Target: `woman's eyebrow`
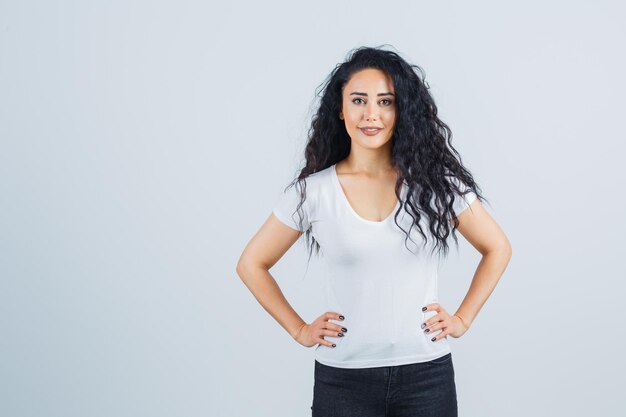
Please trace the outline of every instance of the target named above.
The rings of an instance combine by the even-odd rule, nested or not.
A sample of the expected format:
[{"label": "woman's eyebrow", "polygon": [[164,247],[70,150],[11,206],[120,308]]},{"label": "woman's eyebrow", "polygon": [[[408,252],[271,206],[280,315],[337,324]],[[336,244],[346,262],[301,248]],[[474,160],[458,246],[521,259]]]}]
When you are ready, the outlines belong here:
[{"label": "woman's eyebrow", "polygon": [[[367,94],[362,92],[353,92],[349,94],[352,95],[356,95],[363,96],[367,96]],[[385,96],[389,95],[392,96],[396,96],[392,93],[388,92],[384,93],[379,93],[378,96]]]}]

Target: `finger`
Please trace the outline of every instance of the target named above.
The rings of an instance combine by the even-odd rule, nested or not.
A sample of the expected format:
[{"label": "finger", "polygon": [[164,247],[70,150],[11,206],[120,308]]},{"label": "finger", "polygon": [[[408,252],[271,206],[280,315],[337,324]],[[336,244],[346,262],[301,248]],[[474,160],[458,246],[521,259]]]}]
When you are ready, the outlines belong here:
[{"label": "finger", "polygon": [[[324,339],[324,335],[320,335],[318,338],[319,344],[321,345],[328,346],[329,348],[333,348],[338,346],[337,345],[329,340]],[[337,333],[331,332],[328,336],[337,337]],[[323,331],[326,332],[326,330]]]},{"label": "finger", "polygon": [[331,330],[323,330],[322,333],[324,336],[337,337],[345,337],[345,335],[341,330],[337,331]]},{"label": "finger", "polygon": [[439,303],[433,303],[429,304],[425,305],[427,306],[422,307],[422,312],[430,311],[434,311],[439,312],[445,311],[445,309],[443,309]]},{"label": "finger", "polygon": [[332,348],[336,347],[336,344],[329,341],[328,341],[322,337],[320,337],[317,339],[319,344],[322,345]]},{"label": "finger", "polygon": [[325,320],[335,320],[342,321],[346,318],[344,316],[338,313],[334,312],[327,312],[323,315]]},{"label": "finger", "polygon": [[428,327],[433,324],[429,321],[431,320],[428,320],[424,321],[421,325],[421,329],[424,329]]},{"label": "finger", "polygon": [[428,324],[432,324],[431,329],[432,332],[432,326],[440,325],[444,327],[445,327],[451,323],[452,321],[449,315],[448,315],[444,313],[440,313],[430,319],[432,322]]},{"label": "finger", "polygon": [[447,336],[449,333],[447,330],[447,328],[445,328],[438,334],[433,336],[431,339],[431,341],[435,342]]},{"label": "finger", "polygon": [[330,322],[325,322],[327,323],[324,323],[323,329],[330,330],[334,332],[344,332],[344,333],[348,331],[348,329],[344,326],[343,325]]},{"label": "finger", "polygon": [[424,321],[424,323],[422,323],[421,328],[423,329],[439,322],[443,320],[443,319],[440,314],[437,314]]},{"label": "finger", "polygon": [[430,310],[438,312],[441,312],[442,308],[439,303],[433,303],[429,305],[433,307],[430,307],[429,310]]},{"label": "finger", "polygon": [[432,333],[438,330],[442,329],[446,329],[450,325],[450,321],[448,320],[442,320],[437,322],[426,328],[425,328],[424,332],[427,333]]},{"label": "finger", "polygon": [[339,324],[336,324],[329,321],[330,322],[324,322],[323,325],[322,329],[331,331],[332,332],[336,333],[341,332],[345,333],[349,330],[347,328]]}]

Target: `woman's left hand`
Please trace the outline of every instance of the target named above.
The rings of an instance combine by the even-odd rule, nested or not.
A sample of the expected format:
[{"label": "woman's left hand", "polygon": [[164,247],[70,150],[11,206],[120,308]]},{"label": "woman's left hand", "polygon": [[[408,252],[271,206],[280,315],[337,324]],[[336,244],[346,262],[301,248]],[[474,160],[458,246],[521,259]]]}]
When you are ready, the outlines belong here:
[{"label": "woman's left hand", "polygon": [[431,334],[438,330],[442,331],[431,339],[434,342],[439,340],[449,335],[455,338],[461,337],[468,329],[468,328],[458,316],[449,314],[440,304],[436,303],[426,305],[422,309],[423,312],[430,311],[436,311],[437,314],[429,318],[422,325],[423,331],[427,334]]}]

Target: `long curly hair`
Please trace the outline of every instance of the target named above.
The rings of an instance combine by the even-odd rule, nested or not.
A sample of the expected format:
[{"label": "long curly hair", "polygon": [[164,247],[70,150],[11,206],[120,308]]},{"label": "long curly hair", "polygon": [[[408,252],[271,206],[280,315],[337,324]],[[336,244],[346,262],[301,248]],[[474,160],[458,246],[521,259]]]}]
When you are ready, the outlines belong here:
[{"label": "long curly hair", "polygon": [[[401,201],[400,191],[404,181],[408,184],[407,198],[395,213],[394,222],[406,233],[405,246],[414,226],[423,238],[424,246],[428,243],[428,235],[420,226],[420,219],[425,216],[432,239],[431,254],[436,251],[439,255],[447,256],[449,251],[447,240],[451,233],[458,250],[458,240],[455,232],[459,222],[453,210],[455,194],[464,195],[472,190],[480,201],[486,201],[469,171],[463,166],[460,155],[451,144],[452,133],[449,127],[437,117],[437,108],[425,79],[425,73],[419,66],[410,64],[397,53],[380,47],[359,47],[349,52],[346,61],[339,64],[316,89],[316,100],[320,101],[308,132],[308,139],[305,150],[305,165],[287,188],[296,184],[300,194],[300,201],[297,208],[302,226],[301,208],[306,198],[306,177],[329,167],[348,157],[351,147],[351,139],[342,120],[338,116],[342,108],[342,96],[343,88],[355,72],[370,68],[382,70],[391,77],[395,89],[396,103],[396,120],[391,141],[392,161],[399,173],[395,189],[397,198]],[[320,246],[308,228],[304,233],[309,252],[309,261],[314,248],[319,256]],[[412,223],[408,231],[398,224],[397,218],[403,208],[411,216]],[[459,186],[458,180],[466,187]],[[453,226],[448,222],[453,219]]]}]

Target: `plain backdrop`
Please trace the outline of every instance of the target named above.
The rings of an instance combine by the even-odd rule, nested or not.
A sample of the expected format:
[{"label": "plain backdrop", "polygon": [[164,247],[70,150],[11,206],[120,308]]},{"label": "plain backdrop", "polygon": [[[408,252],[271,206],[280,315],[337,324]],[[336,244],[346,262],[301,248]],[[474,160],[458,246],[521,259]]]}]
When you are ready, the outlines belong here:
[{"label": "plain backdrop", "polygon": [[[625,289],[624,104],[626,81],[624,7],[620,1],[542,1],[406,1],[227,2],[125,1],[0,1],[0,416],[140,416],[309,417],[313,391],[313,351],[296,343],[255,300],[235,272],[237,260],[303,162],[303,150],[318,85],[353,47],[387,45],[424,70],[441,119],[452,128],[454,145],[489,200],[487,208],[513,243],[513,258],[491,297],[463,338],[451,339],[461,416],[616,416],[625,412],[619,385],[625,373],[623,319]],[[271,271],[295,310],[309,323],[323,312],[322,267],[315,257],[306,268],[307,251],[300,240]],[[460,235],[459,250],[453,249],[440,274],[440,302],[452,312],[463,299],[480,256]]]}]

